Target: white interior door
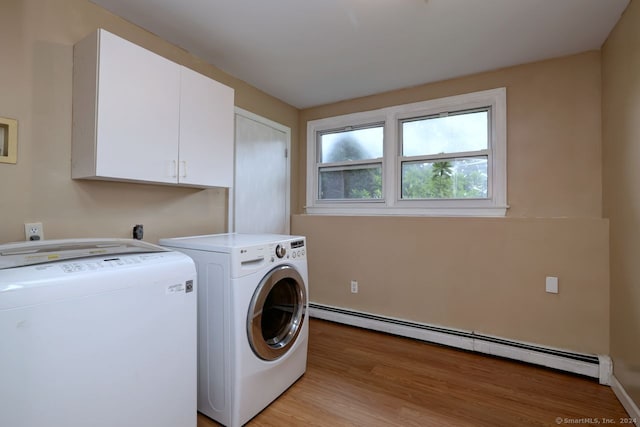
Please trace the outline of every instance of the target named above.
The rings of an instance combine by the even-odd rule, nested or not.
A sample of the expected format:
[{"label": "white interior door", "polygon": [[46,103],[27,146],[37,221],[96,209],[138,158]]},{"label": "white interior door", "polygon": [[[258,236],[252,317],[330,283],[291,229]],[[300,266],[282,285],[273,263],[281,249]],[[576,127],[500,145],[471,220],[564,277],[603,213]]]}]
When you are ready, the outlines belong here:
[{"label": "white interior door", "polygon": [[236,109],[236,142],[234,204],[234,223],[233,230],[240,233],[266,233],[289,234],[290,165],[288,154],[290,150],[290,129],[284,126],[241,109]]}]

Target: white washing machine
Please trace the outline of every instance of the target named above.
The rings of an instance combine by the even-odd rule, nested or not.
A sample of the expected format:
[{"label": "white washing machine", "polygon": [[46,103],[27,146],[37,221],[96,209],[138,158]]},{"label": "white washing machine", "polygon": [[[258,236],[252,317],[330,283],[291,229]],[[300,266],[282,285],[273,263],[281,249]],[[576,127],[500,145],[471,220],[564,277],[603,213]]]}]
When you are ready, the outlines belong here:
[{"label": "white washing machine", "polygon": [[139,241],[124,239],[75,239],[71,240],[47,240],[0,245],[0,427],[143,427],[196,427],[197,337],[196,267],[189,256]]},{"label": "white washing machine", "polygon": [[198,411],[229,427],[241,426],[260,412],[302,376],[306,369],[308,338],[308,321],[306,314],[308,299],[307,249],[305,237],[284,235],[223,234],[159,240],[161,245],[187,254],[195,261],[199,282],[198,308]]}]

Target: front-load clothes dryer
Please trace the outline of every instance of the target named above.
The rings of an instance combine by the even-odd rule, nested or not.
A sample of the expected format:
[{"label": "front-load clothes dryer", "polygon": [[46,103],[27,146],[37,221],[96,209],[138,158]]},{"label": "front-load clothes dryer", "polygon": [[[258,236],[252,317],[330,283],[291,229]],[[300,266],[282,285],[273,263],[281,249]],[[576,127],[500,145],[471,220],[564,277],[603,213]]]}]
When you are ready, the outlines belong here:
[{"label": "front-load clothes dryer", "polygon": [[305,238],[300,236],[276,235],[224,234],[159,240],[161,245],[189,255],[196,263],[199,287],[198,304],[198,411],[229,427],[241,426],[260,412],[302,376],[306,369],[308,338],[308,321],[306,314],[308,299],[307,251]]}]

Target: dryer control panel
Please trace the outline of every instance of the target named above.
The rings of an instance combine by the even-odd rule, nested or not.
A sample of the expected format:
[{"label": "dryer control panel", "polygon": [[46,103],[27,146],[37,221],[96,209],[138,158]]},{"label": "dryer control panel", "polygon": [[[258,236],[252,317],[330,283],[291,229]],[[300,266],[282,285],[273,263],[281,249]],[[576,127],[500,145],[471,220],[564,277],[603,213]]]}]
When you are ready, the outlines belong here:
[{"label": "dryer control panel", "polygon": [[266,265],[274,265],[278,263],[287,262],[302,261],[306,260],[306,243],[304,238],[295,237],[289,240],[284,240],[276,241],[266,244],[261,244],[253,246],[246,246],[234,249],[235,257],[238,265],[233,267],[239,269],[235,272],[233,277],[249,274],[262,268]]},{"label": "dryer control panel", "polygon": [[306,255],[306,247],[304,239],[297,239],[295,240],[280,242],[269,245],[270,262],[275,262],[276,260],[299,259],[305,259]]}]

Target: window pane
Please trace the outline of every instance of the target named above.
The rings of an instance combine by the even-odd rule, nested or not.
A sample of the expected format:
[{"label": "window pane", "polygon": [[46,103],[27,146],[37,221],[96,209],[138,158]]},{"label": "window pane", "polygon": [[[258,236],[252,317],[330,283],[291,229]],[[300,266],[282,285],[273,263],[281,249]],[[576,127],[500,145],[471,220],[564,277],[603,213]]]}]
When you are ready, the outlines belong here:
[{"label": "window pane", "polygon": [[381,165],[374,165],[361,168],[337,169],[328,169],[320,170],[320,180],[319,199],[382,199],[382,180],[381,173],[382,169]]},{"label": "window pane", "polygon": [[402,163],[402,199],[455,199],[488,198],[487,186],[488,182],[487,173],[487,156],[458,159],[450,159],[434,161],[406,162]]},{"label": "window pane", "polygon": [[321,163],[375,159],[383,157],[383,146],[384,126],[378,126],[376,127],[364,128],[346,131],[320,134]]},{"label": "window pane", "polygon": [[444,117],[434,117],[402,122],[402,156],[408,156],[429,155],[484,150],[488,148],[488,110],[452,115]]}]

